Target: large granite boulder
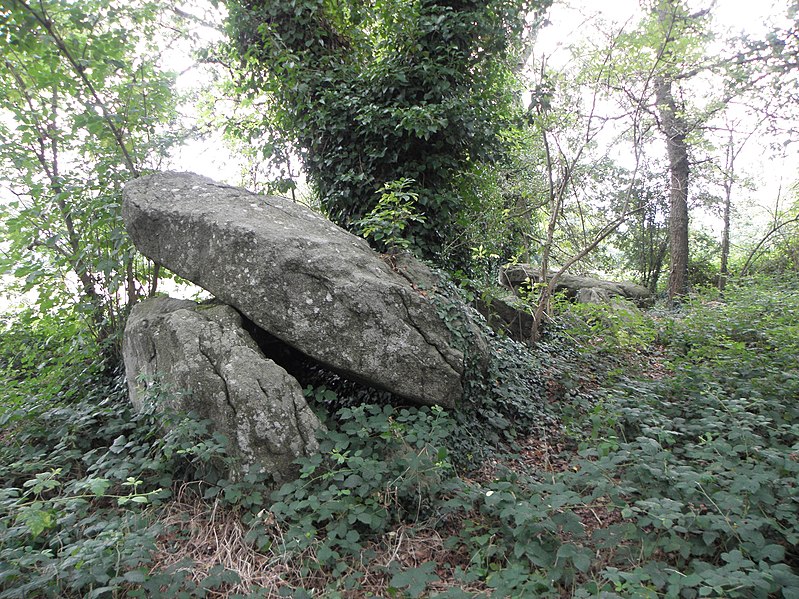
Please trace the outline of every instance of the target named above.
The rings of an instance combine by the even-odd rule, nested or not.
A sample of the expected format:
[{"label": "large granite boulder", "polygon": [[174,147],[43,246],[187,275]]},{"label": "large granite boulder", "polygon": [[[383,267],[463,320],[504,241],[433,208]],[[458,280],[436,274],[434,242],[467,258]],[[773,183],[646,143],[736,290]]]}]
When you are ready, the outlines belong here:
[{"label": "large granite boulder", "polygon": [[453,407],[462,396],[465,355],[454,344],[452,333],[438,313],[435,299],[383,261],[365,242],[308,209],[283,198],[256,195],[242,189],[219,184],[207,178],[187,173],[163,173],[140,178],[128,183],[124,191],[123,218],[136,247],[148,257],[207,290],[223,302],[232,305],[260,327],[315,360],[349,378],[384,389],[417,403]]},{"label": "large granite boulder", "polygon": [[[582,303],[605,303],[614,298],[623,298],[631,301],[640,307],[645,307],[653,304],[652,293],[645,287],[628,282],[617,282],[591,277],[562,274],[556,284],[555,291],[564,291],[569,296]],[[506,267],[501,270],[499,277],[499,284],[515,289],[530,281],[535,282],[540,278],[540,269],[528,264],[514,264]],[[550,271],[547,277],[549,281],[555,274]]]},{"label": "large granite boulder", "polygon": [[243,328],[241,316],[231,307],[224,305],[199,305],[193,302],[166,298],[152,298],[134,306],[125,330],[123,352],[131,400],[141,410],[149,387],[156,384],[164,388],[160,398],[171,403],[168,407],[181,411],[193,411],[213,422],[214,428],[228,438],[237,461],[238,474],[245,472],[255,464],[269,472],[276,483],[296,477],[295,459],[319,451],[315,433],[321,425],[305,401],[299,383],[274,362],[264,357],[253,340]]}]

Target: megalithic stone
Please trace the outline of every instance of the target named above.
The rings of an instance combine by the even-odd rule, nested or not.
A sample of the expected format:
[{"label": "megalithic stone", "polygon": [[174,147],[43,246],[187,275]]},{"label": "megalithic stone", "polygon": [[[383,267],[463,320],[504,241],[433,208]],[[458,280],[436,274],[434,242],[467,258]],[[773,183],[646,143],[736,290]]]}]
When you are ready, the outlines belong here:
[{"label": "megalithic stone", "polygon": [[260,327],[310,357],[345,376],[382,388],[416,403],[452,407],[462,398],[464,367],[464,353],[453,345],[453,335],[438,313],[435,301],[397,273],[362,239],[351,234],[307,208],[283,198],[257,195],[195,174],[165,172],[129,181],[124,190],[123,218],[133,242],[144,255],[207,290],[224,303],[232,305]]},{"label": "megalithic stone", "polygon": [[200,305],[189,301],[156,296],[133,307],[125,329],[123,353],[131,401],[136,409],[142,410],[155,385],[159,387],[157,408],[167,407],[182,412],[193,412],[211,421],[214,430],[224,434],[230,442],[230,450],[236,459],[233,475],[240,477],[256,465],[270,473],[276,484],[298,477],[299,469],[293,461],[319,451],[315,433],[322,425],[306,403],[300,384],[277,364],[263,355],[254,341],[243,328],[241,315],[228,305]]}]

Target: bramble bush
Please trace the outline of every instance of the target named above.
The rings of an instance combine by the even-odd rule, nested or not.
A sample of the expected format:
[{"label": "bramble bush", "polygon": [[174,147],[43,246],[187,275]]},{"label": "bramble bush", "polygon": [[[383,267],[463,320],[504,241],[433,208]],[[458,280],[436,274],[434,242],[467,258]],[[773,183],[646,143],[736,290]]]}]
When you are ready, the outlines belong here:
[{"label": "bramble bush", "polygon": [[[723,596],[727,597],[798,597],[799,481],[799,363],[797,359],[797,318],[799,299],[796,283],[780,285],[771,282],[730,288],[723,299],[698,298],[673,319],[661,323],[669,372],[659,380],[628,376],[604,390],[593,414],[602,413],[605,426],[587,426],[578,458],[554,480],[580,495],[583,504],[599,511],[610,524],[596,527],[580,543],[597,555],[583,575],[567,585],[579,596],[668,597]],[[549,487],[544,503],[579,500],[548,485],[533,487],[538,493]]]},{"label": "bramble bush", "polygon": [[[26,415],[24,405],[5,413],[4,418],[13,424],[0,451],[0,598],[148,596],[145,589],[174,596],[197,596],[193,582],[180,572],[150,572],[157,537],[165,532],[158,522],[159,509],[170,500],[174,488],[188,481],[204,480],[223,484],[225,440],[210,433],[209,424],[190,416],[131,412],[123,377],[106,379],[84,376],[81,399],[53,397],[49,408],[44,405]],[[231,576],[220,575],[218,584],[229,582]],[[165,434],[164,425],[173,428]]]},{"label": "bramble bush", "polygon": [[440,407],[398,409],[391,406],[364,405],[352,408],[342,408],[336,415],[338,426],[321,434],[320,453],[300,460],[301,476],[275,493],[271,513],[285,528],[286,552],[301,553],[312,549],[313,559],[304,562],[306,576],[323,568],[339,580],[341,590],[353,591],[359,588],[359,580],[365,574],[356,566],[362,563],[374,568],[369,562],[374,553],[371,543],[387,534],[399,524],[424,524],[439,511],[449,495],[463,486],[453,470],[444,441],[457,424]]}]

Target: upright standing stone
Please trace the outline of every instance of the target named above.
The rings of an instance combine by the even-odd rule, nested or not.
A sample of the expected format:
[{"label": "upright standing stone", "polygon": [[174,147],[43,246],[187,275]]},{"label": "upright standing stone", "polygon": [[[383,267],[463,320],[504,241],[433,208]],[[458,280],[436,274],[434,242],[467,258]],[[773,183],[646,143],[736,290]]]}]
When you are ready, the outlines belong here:
[{"label": "upright standing stone", "polygon": [[200,306],[193,302],[166,298],[152,298],[134,306],[125,330],[123,352],[131,400],[135,407],[141,410],[149,387],[156,384],[163,388],[160,395],[171,403],[168,407],[181,411],[192,411],[212,421],[214,429],[228,437],[241,474],[257,463],[269,472],[276,483],[294,478],[298,472],[293,460],[319,451],[315,433],[321,424],[306,403],[299,383],[282,368],[264,356],[242,326],[241,316],[231,307],[223,305]]}]

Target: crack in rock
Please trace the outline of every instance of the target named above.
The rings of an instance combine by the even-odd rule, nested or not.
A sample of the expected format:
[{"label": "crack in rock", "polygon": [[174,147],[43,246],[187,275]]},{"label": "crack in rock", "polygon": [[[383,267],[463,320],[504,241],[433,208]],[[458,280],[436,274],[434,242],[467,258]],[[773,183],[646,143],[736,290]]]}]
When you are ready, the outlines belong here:
[{"label": "crack in rock", "polygon": [[201,338],[199,345],[198,344],[199,353],[207,360],[213,371],[221,381],[224,387],[225,401],[232,411],[234,419],[236,419],[238,415],[237,409],[232,400],[227,379],[218,366],[217,362],[211,358],[207,352],[203,348],[203,341]]},{"label": "crack in rock", "polygon": [[450,352],[441,349],[440,344],[430,339],[424,328],[419,325],[416,320],[408,303],[407,293],[404,289],[397,287],[395,295],[398,295],[403,306],[408,320],[423,339],[427,345],[435,349],[444,361],[459,378],[463,373],[463,365],[462,360],[460,360]]}]

